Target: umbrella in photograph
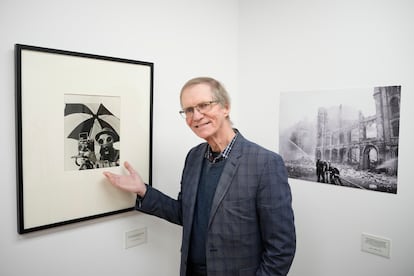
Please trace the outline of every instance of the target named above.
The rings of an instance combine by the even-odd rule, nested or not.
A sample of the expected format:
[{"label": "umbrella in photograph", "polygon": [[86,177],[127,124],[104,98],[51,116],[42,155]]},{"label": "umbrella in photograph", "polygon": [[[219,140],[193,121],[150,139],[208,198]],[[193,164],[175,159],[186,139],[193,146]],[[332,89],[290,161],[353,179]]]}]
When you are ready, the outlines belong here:
[{"label": "umbrella in photograph", "polygon": [[[114,126],[109,121],[113,121],[113,119],[119,120],[116,116],[111,113],[103,104],[100,104],[98,109],[95,114],[89,107],[84,104],[76,103],[66,103],[65,108],[64,115],[67,116],[72,114],[76,114],[81,115],[81,119],[77,126],[73,129],[67,137],[72,139],[79,140],[81,133],[88,133],[88,137],[93,137],[93,132],[96,132],[104,128],[108,128],[114,132],[114,142],[119,141],[119,135]],[[95,131],[92,130],[95,128]]]}]

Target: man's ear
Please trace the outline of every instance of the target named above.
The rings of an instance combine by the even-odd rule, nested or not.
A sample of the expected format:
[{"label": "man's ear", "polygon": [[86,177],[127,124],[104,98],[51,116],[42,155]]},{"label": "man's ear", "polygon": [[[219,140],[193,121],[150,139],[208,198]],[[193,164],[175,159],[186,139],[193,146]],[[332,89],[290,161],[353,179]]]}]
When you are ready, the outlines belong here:
[{"label": "man's ear", "polygon": [[227,104],[224,106],[225,112],[224,111],[226,118],[229,117],[230,111],[230,106],[231,105]]}]

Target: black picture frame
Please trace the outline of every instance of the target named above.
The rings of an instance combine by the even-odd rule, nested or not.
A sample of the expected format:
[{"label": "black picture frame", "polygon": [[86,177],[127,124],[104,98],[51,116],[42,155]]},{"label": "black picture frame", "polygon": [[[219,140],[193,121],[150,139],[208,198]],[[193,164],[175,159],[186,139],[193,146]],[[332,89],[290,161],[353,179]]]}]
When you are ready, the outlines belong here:
[{"label": "black picture frame", "polygon": [[149,62],[19,44],[15,44],[16,116],[17,194],[17,228],[19,235],[36,231],[130,211],[134,209],[135,195],[117,189],[106,180],[102,172],[106,170],[121,174],[125,172],[122,165],[124,161],[130,162],[140,173],[144,181],[151,185],[152,171],[153,76],[154,64]]}]

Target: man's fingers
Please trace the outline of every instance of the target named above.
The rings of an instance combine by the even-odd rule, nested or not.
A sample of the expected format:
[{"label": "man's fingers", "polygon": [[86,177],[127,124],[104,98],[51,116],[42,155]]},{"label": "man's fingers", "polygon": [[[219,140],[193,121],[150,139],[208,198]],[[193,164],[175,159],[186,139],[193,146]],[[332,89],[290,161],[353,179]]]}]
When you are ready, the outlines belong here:
[{"label": "man's fingers", "polygon": [[119,187],[121,186],[121,183],[119,181],[119,176],[110,172],[103,172],[103,173],[112,184]]},{"label": "man's fingers", "polygon": [[111,177],[109,172],[104,171],[103,173],[106,178],[110,179],[110,177]]},{"label": "man's fingers", "polygon": [[108,180],[112,183],[114,183],[114,178],[112,173],[108,172],[104,171],[106,172],[103,172],[103,173]]},{"label": "man's fingers", "polygon": [[136,172],[132,166],[131,166],[129,162],[125,161],[124,164],[125,167],[131,175],[136,174]]}]

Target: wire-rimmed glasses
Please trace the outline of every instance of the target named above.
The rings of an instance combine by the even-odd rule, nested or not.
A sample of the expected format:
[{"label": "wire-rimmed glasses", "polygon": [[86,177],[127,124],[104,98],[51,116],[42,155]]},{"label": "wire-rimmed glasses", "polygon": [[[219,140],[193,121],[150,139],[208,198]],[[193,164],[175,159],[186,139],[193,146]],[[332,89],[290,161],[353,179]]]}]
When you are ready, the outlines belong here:
[{"label": "wire-rimmed glasses", "polygon": [[211,109],[213,105],[214,104],[219,102],[217,100],[213,101],[209,101],[200,103],[195,106],[193,106],[185,108],[184,109],[179,111],[179,113],[184,119],[189,118],[190,118],[194,115],[194,111],[197,110],[198,112],[203,114],[211,110]]}]

